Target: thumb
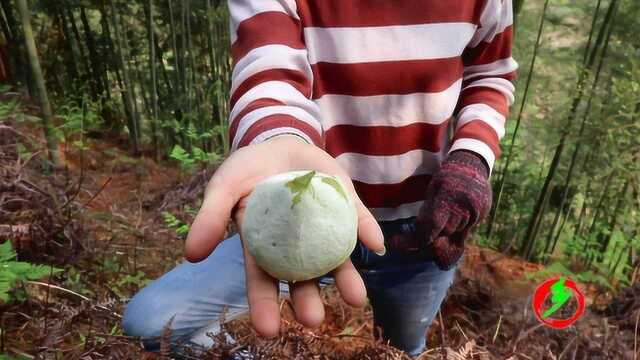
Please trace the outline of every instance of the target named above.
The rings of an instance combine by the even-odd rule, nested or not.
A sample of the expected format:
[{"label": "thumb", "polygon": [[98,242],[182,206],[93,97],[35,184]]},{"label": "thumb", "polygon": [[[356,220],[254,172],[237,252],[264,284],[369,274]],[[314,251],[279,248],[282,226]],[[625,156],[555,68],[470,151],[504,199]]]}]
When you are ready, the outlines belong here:
[{"label": "thumb", "polygon": [[191,262],[197,262],[203,260],[214,250],[224,237],[226,232],[231,213],[238,200],[237,196],[230,192],[232,188],[214,175],[207,187],[202,205],[197,215],[190,228],[185,245],[185,255],[187,260]]}]

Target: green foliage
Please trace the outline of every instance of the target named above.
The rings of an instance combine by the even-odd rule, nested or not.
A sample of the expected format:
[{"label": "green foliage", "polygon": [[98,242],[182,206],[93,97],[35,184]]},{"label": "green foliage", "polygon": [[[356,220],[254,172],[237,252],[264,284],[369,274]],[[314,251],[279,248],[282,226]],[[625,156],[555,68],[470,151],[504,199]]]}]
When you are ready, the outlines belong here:
[{"label": "green foliage", "polygon": [[560,262],[555,262],[550,265],[538,271],[534,272],[526,273],[525,278],[529,280],[539,281],[552,275],[559,275],[573,278],[577,275],[569,269],[564,263]]},{"label": "green foliage", "polygon": [[66,277],[64,283],[64,287],[81,294],[87,296],[92,296],[94,295],[92,290],[88,288],[87,284],[83,276],[84,275],[81,270],[74,267],[72,267],[66,272]]},{"label": "green foliage", "polygon": [[166,211],[162,213],[162,215],[165,222],[166,226],[174,230],[178,235],[183,236],[187,235],[190,228],[188,224],[179,219],[171,213]]},{"label": "green foliage", "polygon": [[290,189],[291,192],[294,196],[292,200],[291,208],[292,208],[301,201],[302,196],[310,187],[311,182],[316,173],[315,171],[311,171],[303,175],[297,177],[286,183],[285,186]]},{"label": "green foliage", "polygon": [[17,356],[5,354],[0,354],[0,360],[25,360],[29,358],[22,356],[19,355]]},{"label": "green foliage", "polygon": [[595,284],[601,287],[607,288],[613,291],[613,286],[609,278],[603,275],[598,273],[591,270],[579,273],[576,277],[576,280],[583,283],[590,283]]},{"label": "green foliage", "polygon": [[99,131],[101,124],[101,119],[99,115],[99,105],[90,101],[89,99],[83,98],[79,104],[73,101],[70,101],[60,106],[56,114],[57,118],[62,120],[61,125],[55,128],[55,135],[60,139],[65,139],[73,145],[77,150],[86,150],[87,148],[85,141],[86,134],[90,131]]},{"label": "green foliage", "polygon": [[563,261],[557,261],[538,271],[525,274],[526,279],[534,281],[539,281],[552,276],[561,276],[568,277],[578,282],[595,284],[604,288],[613,289],[613,285],[610,278],[597,271],[591,270],[576,272],[569,269]]},{"label": "green foliage", "polygon": [[32,157],[33,153],[33,152],[28,150],[26,146],[22,143],[18,143],[17,148],[19,157],[24,161],[25,161]]},{"label": "green foliage", "polygon": [[171,152],[169,156],[173,159],[178,161],[182,167],[186,168],[190,168],[194,165],[195,161],[190,155],[190,154],[183,149],[180,145],[175,145]]},{"label": "green foliage", "polygon": [[173,159],[179,162],[181,166],[185,169],[192,169],[196,164],[206,165],[216,161],[220,158],[217,154],[207,152],[198,147],[192,147],[191,153],[188,152],[183,148],[179,145],[175,145],[171,152],[169,156]]},{"label": "green foliage", "polygon": [[138,271],[138,272],[132,275],[128,274],[120,278],[116,283],[117,288],[124,288],[132,285],[138,288],[140,288],[148,284],[151,280],[147,278],[146,274],[142,271]]},{"label": "green foliage", "polygon": [[[96,270],[96,272],[106,279],[107,287],[121,299],[125,299],[129,297],[132,291],[136,291],[147,284],[151,281],[147,276],[145,272],[138,270],[134,273],[124,273],[125,265],[121,256],[115,255],[110,257],[106,257]],[[81,283],[80,284],[81,287],[86,286]]]},{"label": "green foliage", "polygon": [[[103,345],[107,341],[106,337],[94,334],[93,333],[90,339],[84,334],[82,332],[78,332],[79,337],[81,345],[86,346],[89,340],[91,341],[93,345]],[[113,336],[118,336],[123,334],[118,324],[114,324],[109,331],[108,335]]]},{"label": "green foliage", "polygon": [[[19,102],[15,97],[10,99],[4,100],[0,102],[0,119],[6,119],[10,115],[16,112],[19,108]],[[0,84],[0,94],[4,95],[12,88],[8,85]]]},{"label": "green foliage", "polygon": [[36,265],[26,262],[15,261],[17,254],[13,249],[10,241],[6,241],[0,245],[0,301],[5,302],[9,302],[13,300],[18,300],[12,295],[12,291],[18,283],[31,280],[37,280],[63,270],[47,266]]}]

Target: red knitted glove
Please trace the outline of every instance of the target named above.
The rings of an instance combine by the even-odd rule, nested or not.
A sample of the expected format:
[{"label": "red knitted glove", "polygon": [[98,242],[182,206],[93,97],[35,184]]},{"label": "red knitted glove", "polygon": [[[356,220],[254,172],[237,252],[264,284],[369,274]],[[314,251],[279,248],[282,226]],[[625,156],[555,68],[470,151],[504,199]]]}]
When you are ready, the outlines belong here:
[{"label": "red knitted glove", "polygon": [[469,235],[472,228],[485,217],[491,207],[492,191],[488,178],[489,172],[485,161],[478,155],[470,151],[460,150],[451,153],[434,176],[428,186],[426,194],[426,200],[418,215],[418,235],[426,239],[426,250],[432,254],[437,265],[443,270],[448,270],[457,262],[464,252],[464,242]]}]

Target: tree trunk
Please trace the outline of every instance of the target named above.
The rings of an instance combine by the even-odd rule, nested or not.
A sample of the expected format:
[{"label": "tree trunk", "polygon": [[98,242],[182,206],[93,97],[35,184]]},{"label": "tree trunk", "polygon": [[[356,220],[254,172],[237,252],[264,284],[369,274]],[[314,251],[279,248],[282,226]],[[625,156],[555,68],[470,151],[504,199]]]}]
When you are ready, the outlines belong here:
[{"label": "tree trunk", "polygon": [[598,51],[601,46],[608,28],[612,23],[612,19],[617,8],[618,0],[612,0],[604,20],[599,31],[598,38],[592,49],[587,48],[586,51],[592,50],[585,64],[577,82],[576,89],[576,94],[573,100],[572,106],[562,132],[559,143],[556,149],[554,156],[538,198],[526,232],[525,239],[526,249],[532,249],[534,244],[528,245],[536,242],[536,228],[539,221],[543,214],[543,203],[555,177],[557,172],[567,139],[574,121],[584,93],[584,85],[588,77],[588,72],[593,68]]},{"label": "tree trunk", "polygon": [[103,72],[96,46],[94,36],[87,17],[85,8],[81,5],[80,10],[80,15],[85,37],[87,48],[89,52],[89,57],[91,65],[92,79],[92,87],[96,94],[95,101],[103,95],[104,89]]},{"label": "tree trunk", "polygon": [[624,210],[625,202],[629,187],[630,183],[630,179],[627,179],[624,184],[622,189],[618,195],[612,218],[609,224],[609,232],[606,236],[604,241],[601,247],[601,253],[604,254],[610,243],[613,233],[617,226],[618,220],[622,211]]},{"label": "tree trunk", "polygon": [[159,149],[157,129],[158,110],[157,81],[156,50],[154,19],[154,5],[153,0],[149,0],[146,4],[147,23],[149,36],[149,65],[151,72],[151,104],[152,110],[151,127],[154,158],[158,161],[159,153]]},{"label": "tree trunk", "polygon": [[[608,52],[613,26],[610,26],[606,37],[602,54],[600,58],[593,83],[589,95],[585,111],[582,119],[575,146],[571,159],[570,164],[564,185],[560,204],[556,212],[553,223],[548,234],[545,251],[548,251],[551,242],[557,225],[565,205],[571,183],[576,161],[582,145],[584,132],[591,110],[592,103],[596,90],[598,86],[600,77]],[[610,99],[610,96],[605,98],[606,99]]]},{"label": "tree trunk", "polygon": [[547,252],[551,255],[553,254],[555,250],[558,243],[558,241],[561,235],[567,220],[572,209],[572,205],[571,207],[570,205],[566,212],[562,218],[562,221],[558,230],[555,237],[553,238],[553,242],[551,247],[549,251],[545,251]]},{"label": "tree trunk", "polygon": [[519,16],[524,6],[524,0],[514,0],[513,3],[513,13],[514,33],[518,28],[518,24]]},{"label": "tree trunk", "polygon": [[24,50],[19,44],[19,25],[14,15],[10,0],[0,0],[3,18],[3,32],[8,43],[10,61],[11,77],[14,82],[22,81],[25,84],[30,85],[30,70],[23,60],[27,55]]},{"label": "tree trunk", "polygon": [[181,70],[181,65],[179,61],[179,53],[177,45],[177,35],[176,31],[175,18],[173,8],[173,4],[172,0],[168,0],[168,5],[170,17],[170,27],[172,43],[174,64],[174,70],[176,78],[176,89],[180,86],[181,82],[180,78]]},{"label": "tree trunk", "polygon": [[[183,122],[184,116],[183,109],[184,99],[186,91],[184,84],[184,80],[182,76],[183,72],[183,64],[181,55],[182,51],[178,48],[177,33],[177,27],[176,25],[174,8],[172,0],[168,0],[169,13],[170,17],[170,29],[172,42],[174,65],[175,81],[176,81],[174,89],[179,93],[175,98],[175,103],[174,116],[177,122],[182,126],[184,126]],[[171,137],[177,137],[180,141],[183,148],[188,148],[184,134],[179,132],[176,135],[174,130],[172,129]]]},{"label": "tree trunk", "polygon": [[45,138],[47,143],[48,159],[54,166],[58,165],[59,161],[57,142],[53,133],[52,124],[52,112],[48,97],[44,79],[38,56],[33,34],[33,30],[31,26],[31,15],[28,7],[27,0],[16,0],[21,17],[24,38],[27,51],[29,57],[29,61],[35,84],[37,87],[37,93],[42,113],[42,124]]},{"label": "tree trunk", "polygon": [[[157,61],[159,62],[162,72],[163,81],[164,81],[167,93],[168,94],[173,94],[173,89],[169,75],[167,70],[164,64],[164,54],[163,50],[160,46],[158,39],[157,32],[154,35],[154,43]],[[160,96],[160,90],[158,87],[158,96]]]},{"label": "tree trunk", "polygon": [[57,14],[57,18],[61,29],[66,41],[68,51],[71,57],[71,61],[67,61],[68,70],[73,83],[79,79],[79,72],[77,67],[78,61],[79,63],[77,54],[73,45],[73,40],[70,33],[66,17],[64,15],[63,11],[58,6]]},{"label": "tree trunk", "polygon": [[[155,23],[152,23],[153,32],[153,41],[154,51],[156,62],[156,79],[157,77],[157,68],[159,63],[161,67],[163,79],[166,89],[168,95],[173,93],[172,87],[167,70],[164,65],[164,52],[160,45],[158,40],[159,36],[158,30],[155,26]],[[149,7],[147,2],[143,8],[145,16],[148,20],[149,16]],[[157,86],[156,91],[156,96],[160,97],[160,90]],[[150,48],[150,54],[152,53]],[[153,0],[150,1],[153,3]],[[155,17],[155,10],[154,15]]]},{"label": "tree trunk", "polygon": [[209,59],[210,71],[211,77],[216,80],[216,66],[214,44],[214,39],[215,29],[211,20],[212,13],[211,0],[206,0],[206,19],[207,29],[206,34],[208,51],[207,51]]},{"label": "tree trunk", "polygon": [[[524,256],[525,260],[530,260],[533,252],[535,242],[532,241],[523,243],[525,247],[525,251]],[[532,234],[535,239],[539,231],[541,224],[543,220],[542,216],[537,219],[537,221],[534,225],[533,233]],[[550,196],[550,193],[547,193],[543,200],[541,209],[542,209],[543,214],[548,204]]]},{"label": "tree trunk", "polygon": [[[126,57],[126,61],[124,61],[123,74],[126,74],[125,79],[125,84],[128,88],[133,106],[133,126],[138,144],[140,148],[140,140],[142,130],[141,127],[142,120],[141,119],[141,112],[139,108],[138,95],[136,89],[134,77],[137,78],[136,73],[136,64],[137,62],[129,47],[130,42],[126,30],[120,34],[121,47],[121,51]],[[136,155],[140,155],[140,149],[139,149]]]},{"label": "tree trunk", "polygon": [[613,177],[615,171],[613,171],[609,177],[608,177],[604,186],[593,216],[591,225],[586,235],[592,234],[594,231],[601,212],[603,210],[604,206]]},{"label": "tree trunk", "polygon": [[[84,66],[88,79],[91,78],[91,68],[83,47],[80,33],[75,22],[75,18],[72,9],[67,7],[67,14],[69,22],[71,26],[72,31],[75,36],[76,43],[82,63]],[[95,89],[93,86],[90,87],[92,99],[95,97]],[[88,82],[92,85],[91,81]]]},{"label": "tree trunk", "polygon": [[529,67],[529,71],[525,85],[525,88],[513,135],[512,135],[507,157],[500,178],[497,188],[495,199],[493,202],[493,206],[490,212],[486,234],[488,241],[492,237],[495,220],[497,216],[497,213],[501,200],[505,182],[513,156],[515,142],[521,122],[523,113],[525,108],[530,87],[541,42],[541,38],[543,31],[545,22],[545,18],[550,0],[546,0],[544,6],[538,28],[536,43],[534,49],[532,60]]},{"label": "tree trunk", "polygon": [[[111,34],[109,23],[109,18],[106,9],[105,0],[102,0],[98,7],[101,17],[101,25],[102,35],[107,39],[107,47],[109,54],[116,54]],[[108,111],[103,111],[102,115],[105,120],[105,127],[110,135],[118,136],[122,127],[122,123],[116,116],[111,108],[108,108]],[[107,100],[110,100],[112,96],[111,93],[111,85],[109,81],[109,61],[103,64],[105,86],[104,88]],[[114,72],[116,75],[116,81],[120,84],[120,80],[117,74],[117,68]],[[123,104],[125,104],[124,97],[123,99]],[[124,114],[128,118],[129,115]]]},{"label": "tree trunk", "polygon": [[122,37],[120,33],[119,25],[117,17],[117,12],[115,7],[114,0],[110,0],[112,23],[115,36],[115,48],[122,76],[123,87],[122,88],[125,105],[128,113],[130,114],[128,124],[132,149],[134,154],[138,155],[140,151],[139,146],[139,141],[137,123],[135,110],[131,89],[131,83],[125,62]]},{"label": "tree trunk", "polygon": [[14,44],[14,37],[1,7],[0,8],[0,26],[3,35],[7,43],[6,47],[7,45],[8,55],[3,47],[0,52],[0,82],[13,83],[15,81],[12,74],[12,69],[15,65],[13,59],[15,55]]}]

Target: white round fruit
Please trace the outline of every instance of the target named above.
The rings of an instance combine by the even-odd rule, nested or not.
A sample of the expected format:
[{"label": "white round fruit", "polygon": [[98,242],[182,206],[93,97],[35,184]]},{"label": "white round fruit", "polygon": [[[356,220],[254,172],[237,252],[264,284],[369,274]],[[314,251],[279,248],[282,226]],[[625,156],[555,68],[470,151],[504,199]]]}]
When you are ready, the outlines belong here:
[{"label": "white round fruit", "polygon": [[311,171],[296,171],[281,174],[271,177],[257,184],[249,198],[245,211],[242,227],[242,237],[248,250],[261,268],[277,279],[292,281],[309,280],[326,274],[346,261],[355,247],[357,239],[357,215],[355,206],[345,187],[337,177]]}]

